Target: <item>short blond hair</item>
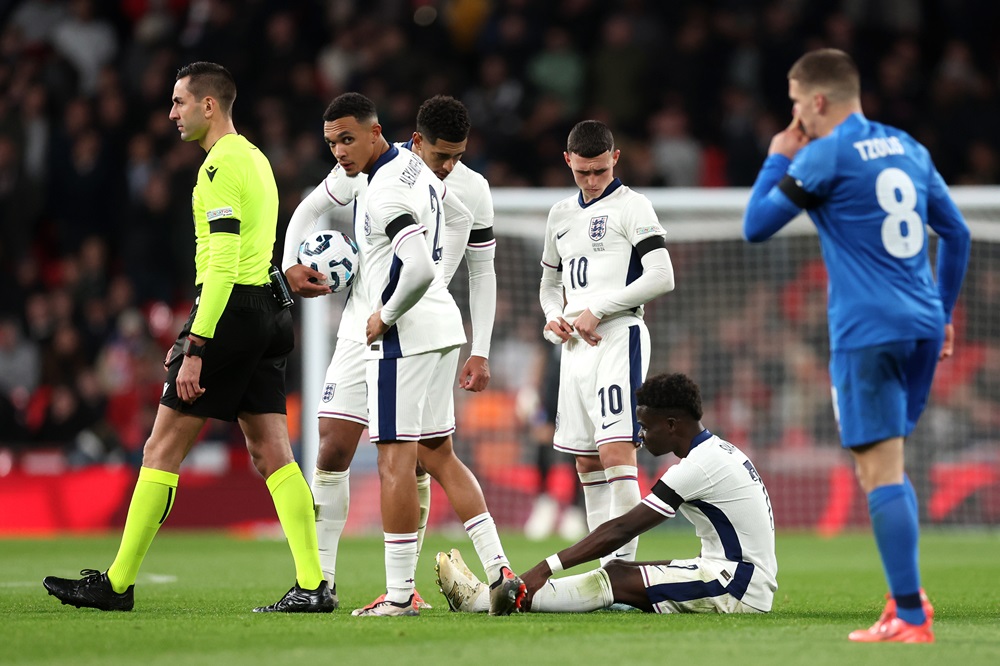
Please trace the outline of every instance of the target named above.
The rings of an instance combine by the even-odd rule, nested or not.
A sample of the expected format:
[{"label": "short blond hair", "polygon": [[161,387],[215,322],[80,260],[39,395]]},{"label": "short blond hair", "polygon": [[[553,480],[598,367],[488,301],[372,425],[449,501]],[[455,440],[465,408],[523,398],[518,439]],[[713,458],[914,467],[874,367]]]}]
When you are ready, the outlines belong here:
[{"label": "short blond hair", "polygon": [[797,60],[790,69],[787,76],[789,80],[795,80],[806,89],[821,89],[831,101],[838,102],[853,100],[860,98],[860,76],[856,65],[851,57],[845,52],[837,49],[826,48],[808,52]]}]

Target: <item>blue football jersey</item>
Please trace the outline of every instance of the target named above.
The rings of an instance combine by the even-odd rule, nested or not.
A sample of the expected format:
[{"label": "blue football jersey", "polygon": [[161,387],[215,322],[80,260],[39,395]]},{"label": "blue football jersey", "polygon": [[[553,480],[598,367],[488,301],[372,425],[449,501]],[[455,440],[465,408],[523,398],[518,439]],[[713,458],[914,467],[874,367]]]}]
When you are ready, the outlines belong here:
[{"label": "blue football jersey", "polygon": [[[809,142],[791,161],[780,155],[770,155],[755,186],[743,227],[748,240],[762,240],[771,235],[804,208],[816,226],[828,275],[829,340],[833,349],[855,349],[894,341],[940,337],[950,319],[968,259],[969,233],[925,147],[901,130],[869,120],[860,114],[853,114],[826,136]],[[938,260],[939,284],[935,282],[928,256],[928,234],[925,225],[929,225],[942,237]]]}]

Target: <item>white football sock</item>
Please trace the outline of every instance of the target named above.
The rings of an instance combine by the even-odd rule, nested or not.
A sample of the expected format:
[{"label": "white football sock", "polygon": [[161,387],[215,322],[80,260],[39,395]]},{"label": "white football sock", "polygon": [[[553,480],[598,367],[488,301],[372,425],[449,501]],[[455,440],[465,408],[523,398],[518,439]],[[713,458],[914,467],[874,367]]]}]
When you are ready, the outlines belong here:
[{"label": "white football sock", "polygon": [[489,512],[485,512],[474,517],[463,524],[474,546],[484,568],[488,585],[499,579],[501,568],[505,566],[509,566],[509,562],[504,552],[497,532],[495,523]]},{"label": "white football sock", "polygon": [[490,605],[489,586],[484,584],[481,589],[481,591],[474,601],[471,612],[480,613],[484,613],[489,611]]},{"label": "white football sock", "polygon": [[312,483],[312,494],[316,509],[316,527],[320,561],[324,577],[332,588],[335,582],[335,572],[339,543],[348,517],[350,498],[349,470],[340,472],[315,469]]},{"label": "white football sock", "polygon": [[477,613],[484,613],[489,611],[490,607],[490,591],[489,584],[485,584],[478,580],[478,592],[473,601],[472,599],[470,612]]},{"label": "white football sock", "polygon": [[398,603],[404,603],[409,601],[413,593],[416,562],[416,553],[417,533],[404,534],[384,533],[386,581],[386,600]]},{"label": "white football sock", "polygon": [[604,471],[577,473],[583,488],[588,527],[591,532],[608,520],[611,500],[610,495],[610,488],[607,482],[607,477]]},{"label": "white football sock", "polygon": [[[639,504],[641,497],[637,476],[637,467],[629,465],[620,465],[607,468],[605,473],[610,491],[610,505],[609,520],[625,514]],[[638,541],[638,536],[610,554],[600,559],[602,566],[613,559],[621,559],[629,561],[635,561]]]},{"label": "white football sock", "polygon": [[418,561],[421,552],[425,534],[429,515],[431,498],[431,476],[425,472],[417,476],[418,501],[420,510],[417,533],[417,557]]},{"label": "white football sock", "polygon": [[614,597],[609,577],[603,567],[586,573],[557,579],[550,579],[532,597],[530,612],[587,612],[611,606],[614,601]]}]

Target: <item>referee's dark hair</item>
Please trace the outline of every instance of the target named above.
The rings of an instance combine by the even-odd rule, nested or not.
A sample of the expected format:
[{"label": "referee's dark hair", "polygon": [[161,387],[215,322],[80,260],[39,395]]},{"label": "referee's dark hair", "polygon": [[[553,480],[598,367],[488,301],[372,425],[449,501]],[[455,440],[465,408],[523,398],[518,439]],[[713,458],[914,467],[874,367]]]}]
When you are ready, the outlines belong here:
[{"label": "referee's dark hair", "polygon": [[451,96],[437,95],[423,102],[418,112],[416,122],[416,130],[433,145],[440,139],[450,142],[458,143],[467,139],[471,126],[467,109],[463,103]]},{"label": "referee's dark hair", "polygon": [[569,134],[567,141],[567,152],[587,158],[592,158],[607,152],[613,152],[615,147],[613,135],[609,128],[603,122],[596,120],[584,120],[575,125]]},{"label": "referee's dark hair", "polygon": [[329,105],[323,115],[323,121],[328,122],[347,117],[353,117],[360,122],[374,124],[378,122],[375,104],[368,98],[360,93],[348,92],[336,97]]},{"label": "referee's dark hair", "polygon": [[210,62],[198,61],[187,65],[179,69],[176,76],[178,81],[186,77],[190,78],[187,88],[196,99],[200,100],[210,96],[214,98],[219,102],[221,109],[226,116],[232,116],[232,109],[237,93],[235,80],[230,72],[222,65]]},{"label": "referee's dark hair", "polygon": [[699,422],[703,415],[701,398],[699,388],[695,382],[685,375],[680,373],[662,374],[646,380],[636,392],[636,404],[651,409],[677,411],[682,413]]}]

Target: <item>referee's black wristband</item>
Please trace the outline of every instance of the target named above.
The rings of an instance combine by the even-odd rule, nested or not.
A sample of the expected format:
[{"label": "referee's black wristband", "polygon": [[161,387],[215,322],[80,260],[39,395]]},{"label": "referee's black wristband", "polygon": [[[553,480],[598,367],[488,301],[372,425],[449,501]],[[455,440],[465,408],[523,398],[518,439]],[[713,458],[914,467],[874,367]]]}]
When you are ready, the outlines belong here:
[{"label": "referee's black wristband", "polygon": [[198,345],[191,336],[187,336],[183,342],[181,350],[184,355],[190,357],[202,357],[205,350],[206,344]]}]

